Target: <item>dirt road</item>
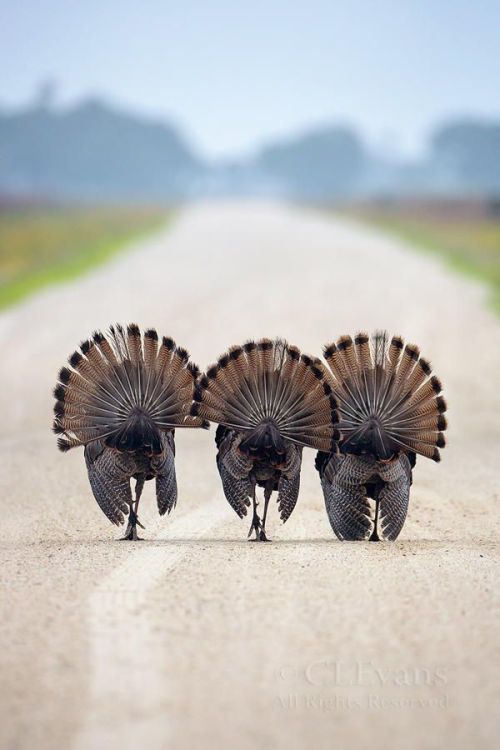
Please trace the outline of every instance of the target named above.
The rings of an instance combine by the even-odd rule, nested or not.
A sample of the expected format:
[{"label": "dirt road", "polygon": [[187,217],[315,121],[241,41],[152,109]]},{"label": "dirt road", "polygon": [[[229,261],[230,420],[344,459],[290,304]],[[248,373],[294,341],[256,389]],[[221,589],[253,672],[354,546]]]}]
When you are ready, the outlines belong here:
[{"label": "dirt road", "polygon": [[[76,283],[50,290],[0,317],[1,381],[2,531],[0,549],[2,589],[0,732],[2,748],[60,750],[199,748],[443,748],[493,747],[498,726],[496,686],[499,663],[498,526],[500,431],[500,323],[485,309],[482,289],[451,275],[434,261],[366,229],[283,205],[199,204],[185,210],[173,228]],[[291,520],[283,527],[271,507],[269,528],[274,544],[258,545],[246,542],[247,522],[240,522],[223,498],[216,471],[213,432],[181,432],[177,435],[179,503],[171,518],[156,517],[151,487],[146,487],[142,515],[148,541],[133,546],[115,541],[117,530],[108,523],[91,496],[81,451],[58,454],[51,432],[51,388],[64,359],[91,330],[117,320],[155,326],[188,348],[199,365],[207,365],[230,344],[261,335],[283,335],[306,351],[319,354],[323,343],[346,332],[383,326],[419,343],[445,384],[450,408],[449,444],[440,465],[418,461],[408,520],[397,544],[340,543],[332,537],[311,452],[305,452],[301,496]]]}]

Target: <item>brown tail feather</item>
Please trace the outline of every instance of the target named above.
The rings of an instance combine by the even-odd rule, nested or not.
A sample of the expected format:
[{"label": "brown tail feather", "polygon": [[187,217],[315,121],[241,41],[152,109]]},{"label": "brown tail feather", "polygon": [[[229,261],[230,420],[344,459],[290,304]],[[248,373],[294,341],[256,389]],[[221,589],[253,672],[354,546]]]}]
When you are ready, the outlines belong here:
[{"label": "brown tail feather", "polygon": [[300,353],[298,349],[281,340],[263,339],[257,342],[250,341],[242,346],[231,347],[197,382],[191,413],[251,435],[262,423],[271,422],[280,434],[281,438],[300,445],[307,445],[322,450],[333,451],[340,436],[335,425],[338,420],[337,405],[327,381],[327,372],[320,362]]},{"label": "brown tail feather", "polygon": [[[177,347],[172,340],[164,338],[159,348],[157,332],[150,328],[142,337],[139,329],[134,323],[125,328],[119,325],[111,327],[108,337],[98,331],[69,358],[69,367],[63,367],[59,374],[59,381],[53,393],[56,397],[54,431],[61,436],[58,442],[60,448],[64,450],[98,440],[104,440],[107,445],[123,451],[149,446],[154,451],[160,447],[159,432],[179,427],[204,426],[201,419],[188,416],[198,369],[190,363],[187,352]],[[137,443],[148,440],[148,446]]]},{"label": "brown tail feather", "polygon": [[405,345],[400,337],[394,336],[390,341],[386,331],[375,332],[370,341],[365,333],[358,334],[353,341],[350,336],[343,336],[334,344],[325,347],[324,354],[332,374],[329,381],[339,405],[343,450],[354,453],[372,453],[381,459],[387,459],[399,451],[416,452],[439,461],[439,449],[445,445],[443,431],[446,427],[446,419],[442,416],[447,406],[441,395],[442,385],[438,378],[432,375],[430,363],[420,356],[419,348],[411,344]]}]

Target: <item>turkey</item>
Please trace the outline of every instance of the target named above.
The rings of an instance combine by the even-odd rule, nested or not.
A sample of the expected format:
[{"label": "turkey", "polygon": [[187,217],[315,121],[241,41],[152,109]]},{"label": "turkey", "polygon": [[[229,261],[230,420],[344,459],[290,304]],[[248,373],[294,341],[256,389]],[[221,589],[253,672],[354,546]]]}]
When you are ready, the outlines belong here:
[{"label": "turkey", "polygon": [[[177,501],[174,431],[178,427],[205,427],[209,424],[189,415],[198,368],[189,361],[188,351],[177,346],[173,340],[164,336],[160,343],[155,329],[146,330],[143,337],[137,325],[131,323],[125,330],[121,325],[111,326],[107,337],[98,331],[69,357],[69,365],[60,370],[54,393],[55,398],[53,431],[59,435],[58,446],[62,452],[78,446],[84,446],[84,454],[91,488],[98,505],[112,523],[122,525],[128,513],[128,523],[124,539],[138,540],[137,526],[144,528],[137,518],[139,501],[146,480],[155,479],[159,514],[170,513]],[[136,479],[134,500],[132,496],[130,481]]]},{"label": "turkey", "polygon": [[315,461],[319,472],[327,511],[332,528],[337,537],[344,540],[394,540],[399,536],[407,514],[412,474],[417,454],[436,461],[440,460],[440,450],[445,444],[444,431],[447,425],[444,413],[447,407],[442,394],[441,381],[433,375],[429,362],[421,356],[418,346],[404,343],[399,336],[389,337],[386,331],[378,331],[371,338],[365,333],[358,334],[353,341],[350,336],[342,336],[338,341],[325,347],[324,354],[332,374],[329,381],[339,405],[341,440],[339,453],[328,454],[320,450]]},{"label": "turkey", "polygon": [[[252,503],[252,518],[248,537],[255,533],[255,541],[267,541],[266,524],[269,501],[273,491],[277,491],[278,510],[283,523],[289,518],[296,504],[299,490],[303,446],[329,452],[334,451],[339,435],[335,425],[338,420],[337,403],[326,380],[326,370],[319,359],[313,360],[282,340],[263,339],[231,347],[197,382],[191,414],[216,423],[217,466],[226,498],[239,517],[243,519]],[[256,486],[264,489],[264,513],[259,518]]]}]

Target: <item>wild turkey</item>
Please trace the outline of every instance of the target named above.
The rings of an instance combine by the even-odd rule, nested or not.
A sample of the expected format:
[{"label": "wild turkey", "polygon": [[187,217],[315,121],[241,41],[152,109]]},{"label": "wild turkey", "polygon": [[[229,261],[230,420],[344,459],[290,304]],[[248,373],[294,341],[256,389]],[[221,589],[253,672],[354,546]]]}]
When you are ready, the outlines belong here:
[{"label": "wild turkey", "polygon": [[[177,489],[174,459],[175,454],[174,431],[176,427],[192,427],[209,426],[200,419],[189,417],[195,379],[199,373],[185,349],[178,347],[172,339],[164,337],[160,343],[155,329],[146,330],[142,338],[138,325],[132,324],[125,330],[121,325],[111,326],[108,337],[98,331],[68,358],[70,367],[62,367],[54,393],[56,399],[53,431],[59,435],[58,446],[62,452],[83,444],[90,485],[97,503],[111,522],[117,525],[124,524],[124,514],[128,514],[128,524],[124,539],[137,540],[137,524],[143,528],[137,517],[139,501],[145,481],[155,478],[158,509],[160,514],[170,513],[177,501]],[[132,500],[130,478],[136,478],[135,499]]]},{"label": "wild turkey", "polygon": [[[253,505],[252,520],[248,536],[255,532],[255,541],[267,541],[266,523],[269,500],[273,491],[278,490],[278,509],[283,523],[289,518],[297,502],[303,446],[332,452],[340,435],[335,427],[338,417],[335,400],[325,379],[326,371],[320,360],[314,360],[280,339],[263,339],[232,347],[197,381],[191,414],[216,423],[217,464],[226,498],[239,517],[246,516],[251,499]],[[264,511],[261,519],[257,512],[256,486],[264,488]]]},{"label": "wild turkey", "polygon": [[[353,341],[350,336],[342,336],[337,343],[325,347],[324,354],[332,373],[330,383],[339,405],[341,440],[340,453],[328,454],[319,451],[316,461],[321,480],[328,516],[334,532],[340,540],[363,540],[396,539],[402,529],[407,513],[412,476],[417,454],[440,461],[440,449],[446,444],[443,432],[446,428],[446,403],[441,394],[442,384],[433,374],[429,362],[421,356],[417,346],[405,343],[396,335],[390,341],[386,331],[378,331],[371,338],[365,333],[358,334]],[[374,516],[369,499],[374,500]]]}]

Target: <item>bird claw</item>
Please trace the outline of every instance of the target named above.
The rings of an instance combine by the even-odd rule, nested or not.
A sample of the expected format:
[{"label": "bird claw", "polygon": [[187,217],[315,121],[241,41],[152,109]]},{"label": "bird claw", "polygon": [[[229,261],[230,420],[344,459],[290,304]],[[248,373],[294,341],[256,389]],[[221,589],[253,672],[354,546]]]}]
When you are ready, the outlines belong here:
[{"label": "bird claw", "polygon": [[119,539],[119,541],[143,541],[143,538],[139,537],[137,533],[137,527],[129,525],[126,531],[124,536]]},{"label": "bird claw", "polygon": [[[270,542],[271,540],[267,538],[264,527],[262,525],[262,521],[258,516],[254,516],[253,520],[248,533],[248,539],[253,542]],[[250,539],[251,535],[255,530],[255,537],[252,539]]]},{"label": "bird claw", "polygon": [[261,521],[258,515],[254,514],[250,528],[247,537],[249,540],[255,530],[255,539],[250,541],[256,541],[258,540],[261,528]]},{"label": "bird claw", "polygon": [[145,528],[143,524],[139,521],[135,512],[131,509],[128,521],[128,525],[125,534],[119,541],[143,541],[143,539],[137,535],[137,526],[143,529]]}]

